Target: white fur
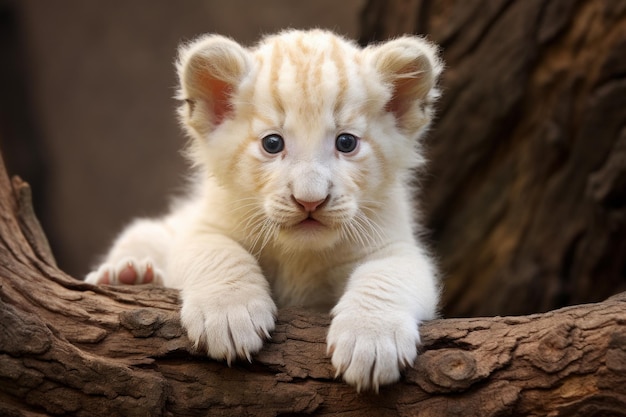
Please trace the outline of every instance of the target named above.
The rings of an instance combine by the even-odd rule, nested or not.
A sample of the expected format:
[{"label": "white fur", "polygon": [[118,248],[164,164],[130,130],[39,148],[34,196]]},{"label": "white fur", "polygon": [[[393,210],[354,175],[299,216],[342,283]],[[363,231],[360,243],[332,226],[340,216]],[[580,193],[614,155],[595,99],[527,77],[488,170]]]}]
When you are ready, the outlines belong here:
[{"label": "white fur", "polygon": [[[188,102],[179,110],[181,122],[192,138],[188,153],[197,170],[192,191],[162,219],[134,221],[116,240],[104,263],[87,277],[88,282],[120,283],[116,278],[130,263],[136,270],[139,284],[147,267],[153,268],[156,282],[181,290],[182,303],[181,318],[190,338],[213,358],[230,360],[245,358],[258,351],[273,329],[276,306],[298,305],[332,312],[333,319],[328,334],[328,347],[338,374],[358,389],[374,389],[399,379],[401,369],[416,360],[420,323],[436,316],[438,289],[434,265],[415,237],[410,180],[422,161],[418,141],[431,119],[431,104],[437,94],[435,84],[442,67],[434,47],[422,39],[409,36],[363,49],[326,31],[288,31],[265,39],[255,49],[246,49],[226,38],[209,34],[181,48],[178,69],[181,82],[180,97]],[[357,150],[348,155],[335,149],[335,138],[343,132],[360,137]],[[261,139],[270,133],[283,136],[286,148],[278,154],[269,154],[262,149]],[[301,223],[309,215],[297,201],[325,201],[312,215],[317,222]]]}]

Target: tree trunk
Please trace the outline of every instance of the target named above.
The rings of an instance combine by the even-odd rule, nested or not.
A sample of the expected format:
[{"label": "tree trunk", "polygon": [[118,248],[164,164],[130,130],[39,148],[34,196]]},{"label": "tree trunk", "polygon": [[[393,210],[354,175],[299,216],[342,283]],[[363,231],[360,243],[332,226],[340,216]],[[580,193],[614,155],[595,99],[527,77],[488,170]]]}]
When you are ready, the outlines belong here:
[{"label": "tree trunk", "polygon": [[408,370],[401,383],[382,388],[380,394],[358,393],[337,379],[325,353],[325,333],[330,319],[325,315],[296,309],[281,310],[272,339],[251,363],[236,363],[231,367],[195,353],[179,323],[178,291],[156,287],[95,287],[76,280],[58,270],[32,209],[29,186],[17,178],[10,181],[0,163],[0,416],[74,415],[79,416],[259,416],[298,415],[465,416],[536,415],[582,416],[599,415],[626,416],[626,292],[598,304],[566,308],[545,314],[523,317],[436,320],[422,326],[423,350],[413,368]]},{"label": "tree trunk", "polygon": [[441,46],[446,64],[438,119],[428,136],[429,166],[423,178],[423,201],[426,221],[436,245],[435,253],[441,258],[445,279],[446,316],[455,316],[533,313],[576,303],[599,301],[626,288],[626,39],[626,1],[596,0],[531,0],[523,1],[479,0],[464,2],[449,0],[370,0],[363,16],[363,42],[382,39],[404,33],[423,33]]}]

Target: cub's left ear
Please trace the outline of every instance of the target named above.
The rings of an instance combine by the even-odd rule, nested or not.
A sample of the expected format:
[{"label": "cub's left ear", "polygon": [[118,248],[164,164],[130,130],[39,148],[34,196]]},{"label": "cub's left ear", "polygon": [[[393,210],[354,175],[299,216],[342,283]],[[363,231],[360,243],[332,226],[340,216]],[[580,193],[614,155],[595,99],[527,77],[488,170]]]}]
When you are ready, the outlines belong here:
[{"label": "cub's left ear", "polygon": [[431,114],[430,106],[438,94],[436,88],[437,80],[443,69],[443,64],[438,55],[437,47],[424,39],[417,37],[406,36],[377,45],[367,47],[365,51],[371,59],[371,63],[382,78],[383,82],[391,89],[391,96],[386,107],[396,118],[400,127],[408,133],[418,133],[430,120]]}]

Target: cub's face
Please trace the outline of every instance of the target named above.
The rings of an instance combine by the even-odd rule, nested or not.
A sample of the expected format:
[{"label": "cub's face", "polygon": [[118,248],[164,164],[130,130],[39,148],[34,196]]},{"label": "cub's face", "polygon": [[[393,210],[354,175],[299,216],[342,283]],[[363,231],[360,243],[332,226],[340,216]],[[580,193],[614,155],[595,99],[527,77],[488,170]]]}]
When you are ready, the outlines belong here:
[{"label": "cub's face", "polygon": [[253,235],[259,232],[272,234],[274,242],[286,247],[321,249],[333,246],[340,239],[360,240],[364,242],[375,237],[372,233],[380,233],[369,217],[381,203],[378,197],[385,172],[384,162],[376,154],[365,122],[348,124],[324,126],[324,121],[320,120],[318,129],[311,126],[304,128],[301,123],[270,124],[256,119],[251,130],[255,133],[237,156],[235,172],[239,173],[231,184],[249,199],[252,211],[241,213],[250,219],[254,218]]},{"label": "cub's face", "polygon": [[[186,122],[202,140],[193,147],[194,155],[233,197],[233,210],[250,240],[250,246],[258,249],[269,243],[291,250],[318,250],[330,248],[342,241],[366,245],[372,244],[385,233],[377,224],[377,214],[387,203],[390,189],[399,185],[401,177],[417,164],[416,138],[430,120],[423,106],[413,109],[411,103],[419,100],[411,95],[410,103],[394,102],[397,97],[404,99],[381,69],[388,64],[377,49],[361,49],[327,32],[288,32],[268,39],[254,50],[235,49],[236,58],[241,58],[243,75],[232,84],[200,80],[214,91],[227,85],[223,96],[206,101],[195,102]],[[403,125],[402,118],[410,109],[412,113],[410,121]],[[192,113],[204,112],[204,120]]]},{"label": "cub's face", "polygon": [[369,84],[362,78],[376,75],[359,65],[359,51],[337,43],[330,43],[331,51],[302,49],[283,42],[277,42],[256,51],[256,71],[241,85],[237,96],[235,117],[224,124],[224,136],[240,138],[230,152],[231,165],[222,172],[224,181],[243,201],[238,210],[250,227],[250,235],[261,244],[270,235],[272,243],[288,248],[321,249],[332,247],[342,239],[368,244],[382,234],[371,217],[383,202],[385,189],[397,175],[398,165],[394,159],[394,151],[401,156],[400,143],[388,139],[398,135],[393,118],[387,117],[383,85]]}]

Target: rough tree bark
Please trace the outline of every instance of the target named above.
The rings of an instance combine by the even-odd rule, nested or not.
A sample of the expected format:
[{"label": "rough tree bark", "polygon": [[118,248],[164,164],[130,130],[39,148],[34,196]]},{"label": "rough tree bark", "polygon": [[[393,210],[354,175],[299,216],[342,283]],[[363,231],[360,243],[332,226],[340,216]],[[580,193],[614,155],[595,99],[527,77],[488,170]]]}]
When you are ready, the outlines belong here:
[{"label": "rough tree bark", "polygon": [[626,416],[626,292],[601,303],[568,308],[535,316],[437,320],[422,326],[424,348],[413,369],[409,369],[400,383],[382,389],[380,394],[357,394],[354,389],[334,379],[333,370],[325,353],[325,333],[329,321],[328,316],[296,309],[281,310],[273,338],[251,363],[238,363],[231,367],[195,354],[179,323],[177,291],[153,287],[95,287],[73,279],[56,268],[52,255],[32,209],[29,186],[16,177],[11,182],[0,162],[0,416],[74,415],[79,416],[278,416],[297,415],[464,416],[539,415],[578,416],[603,415]]},{"label": "rough tree bark", "polygon": [[407,33],[423,33],[441,46],[447,66],[443,80],[443,94],[438,111],[438,119],[428,137],[429,167],[423,181],[424,214],[444,270],[446,316],[456,316],[534,313],[566,305],[597,301],[626,289],[626,27],[626,2],[605,0],[476,0],[465,2],[450,0],[370,0],[363,16],[362,43]]},{"label": "rough tree bark", "polygon": [[[398,384],[383,388],[380,394],[360,394],[336,379],[324,349],[328,316],[296,309],[281,310],[273,337],[251,364],[238,362],[232,368],[194,353],[179,323],[177,292],[173,290],[149,287],[95,288],[66,275],[58,269],[31,207],[29,187],[18,179],[9,180],[0,160],[0,416],[76,415],[81,416],[289,415],[474,416],[532,415],[575,416],[626,416],[626,292],[601,302],[527,316],[437,320],[422,325],[423,345],[419,359]],[[514,300],[521,297],[524,309],[546,309],[559,301],[579,301],[593,279],[600,291],[593,291],[593,298],[624,288],[624,159],[625,60],[624,3],[605,1],[474,1],[452,9],[447,1],[370,1],[364,20],[376,11],[375,37],[425,30],[443,46],[448,65],[439,125],[433,130],[431,174],[426,179],[427,214],[443,257],[455,313],[480,311],[481,305],[496,305],[498,309],[520,311]]]}]

